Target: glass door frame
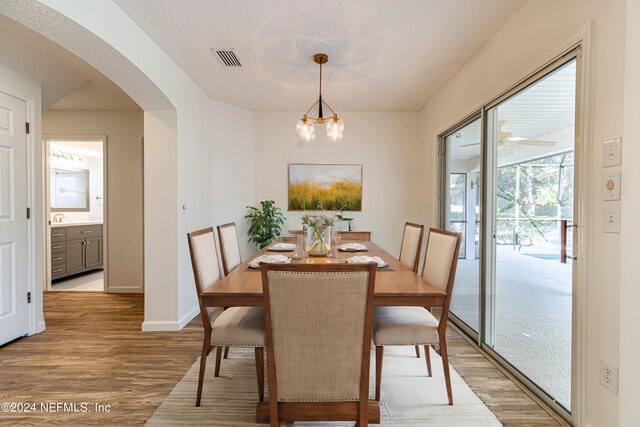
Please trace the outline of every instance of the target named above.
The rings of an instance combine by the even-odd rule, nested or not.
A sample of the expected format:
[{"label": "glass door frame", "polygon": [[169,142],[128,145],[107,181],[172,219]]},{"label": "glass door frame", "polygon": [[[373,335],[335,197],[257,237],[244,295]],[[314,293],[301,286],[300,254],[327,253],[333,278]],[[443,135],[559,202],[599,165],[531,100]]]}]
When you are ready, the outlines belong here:
[{"label": "glass door frame", "polygon": [[[484,168],[483,163],[484,156],[485,136],[482,130],[484,127],[484,120],[483,111],[481,110],[473,113],[451,127],[438,136],[438,170],[439,182],[437,194],[437,201],[439,207],[437,211],[436,222],[442,229],[447,229],[445,210],[449,208],[445,203],[446,198],[445,195],[448,190],[446,187],[447,181],[444,176],[446,172],[446,145],[445,141],[447,137],[451,136],[468,125],[479,119],[481,124],[480,147],[481,147],[479,179],[479,211],[480,225],[482,228],[482,218],[484,214],[483,205],[483,194],[484,190],[483,181]],[[449,317],[456,326],[462,330],[476,342],[476,345],[480,346],[482,341],[481,324],[481,317],[483,305],[483,288],[482,284],[483,262],[483,233],[480,229],[479,238],[479,279],[478,310],[479,315],[478,324],[478,331],[474,330],[452,312],[450,310]]]},{"label": "glass door frame", "polygon": [[[439,134],[437,145],[439,159],[438,163],[437,208],[436,221],[442,228],[446,227],[444,210],[446,209],[444,196],[446,149],[445,138],[477,119],[481,118],[480,193],[479,273],[478,332],[473,330],[451,312],[449,317],[453,323],[475,341],[476,345],[497,364],[561,417],[571,423],[577,422],[583,417],[585,400],[583,388],[586,380],[582,378],[586,373],[586,346],[585,331],[588,324],[586,319],[588,311],[585,302],[588,284],[586,267],[588,259],[588,244],[584,231],[588,221],[586,209],[589,198],[587,187],[589,176],[588,167],[590,160],[585,124],[588,113],[585,100],[587,80],[583,47],[588,41],[588,33],[561,53],[509,89],[485,104],[478,110]],[[571,413],[559,404],[518,370],[484,343],[484,337],[488,332],[483,317],[487,304],[493,304],[486,297],[487,284],[495,281],[495,268],[487,268],[495,259],[495,248],[493,244],[493,222],[489,216],[487,187],[494,183],[495,177],[487,172],[488,151],[487,141],[496,139],[498,129],[488,125],[487,115],[491,109],[539,80],[553,71],[574,59],[576,60],[576,86],[574,152],[575,157],[574,176],[574,223],[576,227],[573,236],[574,260],[579,262],[572,262],[572,308]]]}]

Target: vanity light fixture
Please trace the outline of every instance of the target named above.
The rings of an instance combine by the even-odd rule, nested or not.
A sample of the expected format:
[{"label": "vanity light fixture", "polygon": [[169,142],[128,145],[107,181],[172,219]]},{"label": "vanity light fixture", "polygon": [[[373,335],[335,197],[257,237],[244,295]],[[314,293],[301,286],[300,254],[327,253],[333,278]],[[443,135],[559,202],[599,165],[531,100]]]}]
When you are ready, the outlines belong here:
[{"label": "vanity light fixture", "polygon": [[[297,123],[296,130],[302,142],[306,144],[312,143],[315,137],[315,124],[326,124],[326,131],[329,142],[333,143],[337,143],[342,139],[344,124],[342,120],[322,98],[322,65],[328,62],[328,55],[321,53],[314,55],[314,62],[320,65],[319,92],[319,98],[309,109]],[[328,118],[324,118],[323,113],[323,105],[334,114]],[[309,112],[317,106],[318,108],[318,117],[309,116]]]},{"label": "vanity light fixture", "polygon": [[60,159],[73,161],[74,160],[81,161],[83,160],[79,155],[62,151],[60,150],[56,151],[52,150],[50,152],[50,157],[54,157]]}]

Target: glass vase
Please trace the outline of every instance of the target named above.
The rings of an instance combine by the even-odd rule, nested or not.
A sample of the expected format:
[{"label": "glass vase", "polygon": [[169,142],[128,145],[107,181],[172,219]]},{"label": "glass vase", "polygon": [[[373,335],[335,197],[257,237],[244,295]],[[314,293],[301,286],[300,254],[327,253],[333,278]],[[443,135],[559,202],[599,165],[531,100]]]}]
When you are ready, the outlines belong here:
[{"label": "glass vase", "polygon": [[310,256],[328,256],[331,252],[331,225],[323,230],[315,230],[310,227],[306,227],[305,244],[305,248]]}]

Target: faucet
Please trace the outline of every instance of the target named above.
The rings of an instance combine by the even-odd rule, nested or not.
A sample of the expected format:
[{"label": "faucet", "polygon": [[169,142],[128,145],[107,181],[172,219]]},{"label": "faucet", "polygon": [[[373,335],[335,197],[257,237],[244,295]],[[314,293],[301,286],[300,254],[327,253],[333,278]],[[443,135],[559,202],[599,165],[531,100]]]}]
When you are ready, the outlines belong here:
[{"label": "faucet", "polygon": [[53,223],[62,223],[64,218],[65,218],[64,214],[58,213],[54,215],[53,219]]}]

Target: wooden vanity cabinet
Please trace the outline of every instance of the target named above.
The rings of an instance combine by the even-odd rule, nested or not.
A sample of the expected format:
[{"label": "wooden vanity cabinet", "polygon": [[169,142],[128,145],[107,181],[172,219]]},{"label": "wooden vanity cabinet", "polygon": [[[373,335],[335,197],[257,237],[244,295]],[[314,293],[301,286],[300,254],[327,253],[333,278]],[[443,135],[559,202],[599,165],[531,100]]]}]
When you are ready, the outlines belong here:
[{"label": "wooden vanity cabinet", "polygon": [[56,279],[96,269],[103,268],[103,259],[102,224],[91,224],[89,225],[74,225],[54,227],[51,228],[51,275],[52,279]]}]

